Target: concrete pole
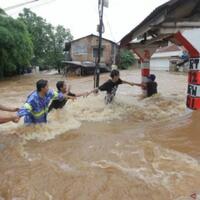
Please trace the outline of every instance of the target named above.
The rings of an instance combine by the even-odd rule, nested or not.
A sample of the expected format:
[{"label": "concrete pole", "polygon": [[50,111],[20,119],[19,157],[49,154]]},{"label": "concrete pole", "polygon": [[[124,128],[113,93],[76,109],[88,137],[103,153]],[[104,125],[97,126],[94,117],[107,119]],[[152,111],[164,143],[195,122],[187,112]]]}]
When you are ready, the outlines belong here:
[{"label": "concrete pole", "polygon": [[195,48],[195,44],[193,44],[179,32],[175,34],[174,38],[180,43],[188,50],[190,57],[190,62],[188,76],[188,80],[187,99],[186,104],[189,109],[195,110],[199,110],[200,108],[200,55],[199,51]]}]

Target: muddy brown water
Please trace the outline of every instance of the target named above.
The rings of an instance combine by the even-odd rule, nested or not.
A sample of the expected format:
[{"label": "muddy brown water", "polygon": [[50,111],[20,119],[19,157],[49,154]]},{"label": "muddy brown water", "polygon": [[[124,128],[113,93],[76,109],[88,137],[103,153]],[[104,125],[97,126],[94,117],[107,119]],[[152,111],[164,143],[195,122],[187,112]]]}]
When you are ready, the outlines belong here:
[{"label": "muddy brown water", "polygon": [[[105,107],[103,93],[97,96],[92,95],[87,98],[80,98],[74,102],[69,101],[64,109],[49,113],[49,121],[47,125],[32,127],[24,127],[22,119],[19,124],[8,123],[0,126],[0,200],[185,200],[200,199],[200,113],[187,111],[185,103],[187,76],[183,74],[173,74],[166,72],[155,72],[159,86],[159,94],[154,97],[142,100],[140,96],[141,92],[139,88],[123,85],[119,87],[114,104]],[[48,79],[51,87],[55,88],[56,81],[64,79],[61,75],[43,74],[37,75],[28,75],[0,82],[0,88],[1,94],[0,103],[9,106],[21,106],[30,92],[34,89],[36,80],[43,78]],[[75,92],[91,90],[93,83],[93,77],[85,77],[83,78],[68,78],[67,83],[71,85],[71,90]],[[140,82],[140,70],[130,71],[121,71],[121,77],[126,80]],[[103,74],[100,82],[107,80],[109,74]]]}]

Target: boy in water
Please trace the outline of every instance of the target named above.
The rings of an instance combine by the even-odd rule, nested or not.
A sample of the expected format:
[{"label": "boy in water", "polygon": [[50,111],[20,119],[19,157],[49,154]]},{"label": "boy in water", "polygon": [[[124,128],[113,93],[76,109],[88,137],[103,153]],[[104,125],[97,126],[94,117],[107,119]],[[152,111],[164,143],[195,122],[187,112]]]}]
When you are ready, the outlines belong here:
[{"label": "boy in water", "polygon": [[[70,97],[76,98],[77,97],[86,96],[89,94],[86,92],[77,94],[73,93],[70,92],[70,87],[67,87],[66,83],[64,82],[66,81],[58,81],[56,85],[58,91],[57,92],[64,95],[65,94]],[[67,98],[63,99],[60,100],[58,99],[53,100],[49,107],[48,113],[49,112],[53,109],[60,109],[64,107],[68,100]]]},{"label": "boy in water", "polygon": [[[11,121],[17,123],[19,121],[19,117],[16,115],[12,115],[14,116],[0,116],[0,124],[10,122]],[[14,108],[6,107],[2,105],[0,105],[0,110],[2,111],[15,112],[19,110],[19,108]]]},{"label": "boy in water", "polygon": [[126,81],[120,79],[120,75],[119,71],[114,69],[115,70],[112,70],[110,75],[111,79],[110,79],[100,86],[101,87],[96,88],[89,93],[89,94],[94,92],[97,93],[99,89],[101,91],[106,91],[107,93],[107,95],[105,97],[105,103],[108,104],[112,102],[116,93],[117,89],[120,84],[127,84],[131,86],[133,86],[136,84]]},{"label": "boy in water", "polygon": [[75,97],[69,96],[66,94],[55,92],[48,87],[48,81],[46,80],[40,79],[42,80],[37,81],[36,86],[36,91],[32,92],[28,97],[26,102],[22,108],[18,110],[18,116],[20,117],[24,116],[24,123],[26,124],[30,124],[47,123],[47,118],[49,102],[52,100],[57,99],[61,100],[70,98],[71,99],[75,99]]},{"label": "boy in water", "polygon": [[135,83],[134,85],[141,87],[145,90],[147,91],[147,95],[145,96],[149,97],[153,96],[151,95],[157,94],[157,82],[155,82],[156,76],[154,74],[150,74],[147,78],[148,78],[148,82],[147,83],[137,84]]}]

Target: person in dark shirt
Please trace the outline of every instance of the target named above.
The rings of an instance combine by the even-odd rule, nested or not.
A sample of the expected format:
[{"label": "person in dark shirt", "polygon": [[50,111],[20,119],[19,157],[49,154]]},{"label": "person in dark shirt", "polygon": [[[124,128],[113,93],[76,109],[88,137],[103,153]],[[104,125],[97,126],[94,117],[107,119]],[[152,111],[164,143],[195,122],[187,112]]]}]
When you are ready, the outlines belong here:
[{"label": "person in dark shirt", "polygon": [[52,109],[60,109],[64,107],[68,100],[68,99],[72,99],[73,100],[77,98],[75,97],[87,96],[88,94],[87,92],[78,94],[72,93],[70,91],[70,87],[67,87],[66,83],[64,82],[66,81],[58,81],[56,85],[58,92],[59,93],[65,94],[70,98],[65,98],[61,100],[55,99],[57,100],[53,100],[50,105],[49,108],[48,112],[52,111]]},{"label": "person in dark shirt", "polygon": [[148,81],[147,83],[137,84],[135,83],[134,85],[141,87],[147,91],[147,92],[146,96],[149,97],[150,97],[155,94],[157,94],[157,82],[155,82],[156,76],[154,74],[150,74],[148,77]]},{"label": "person in dark shirt", "polygon": [[108,104],[112,102],[113,100],[119,85],[122,84],[128,84],[132,86],[135,84],[127,81],[125,81],[120,79],[120,74],[118,70],[112,70],[110,75],[111,79],[110,79],[101,85],[100,87],[96,88],[89,93],[95,93],[93,92],[97,93],[100,89],[100,91],[106,91],[107,93],[107,95],[105,97],[105,103]]}]

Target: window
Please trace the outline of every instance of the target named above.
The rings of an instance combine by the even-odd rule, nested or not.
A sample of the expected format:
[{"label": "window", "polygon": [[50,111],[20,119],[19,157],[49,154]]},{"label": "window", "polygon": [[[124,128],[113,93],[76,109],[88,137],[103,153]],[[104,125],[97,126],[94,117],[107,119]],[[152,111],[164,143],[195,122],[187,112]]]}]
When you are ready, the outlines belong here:
[{"label": "window", "polygon": [[[98,57],[98,48],[93,48],[93,57],[96,58]],[[103,55],[103,48],[101,48],[101,58]]]},{"label": "window", "polygon": [[72,53],[75,55],[80,55],[87,54],[88,53],[87,48],[88,47],[83,44],[75,44],[77,45],[73,45],[72,49]]}]

